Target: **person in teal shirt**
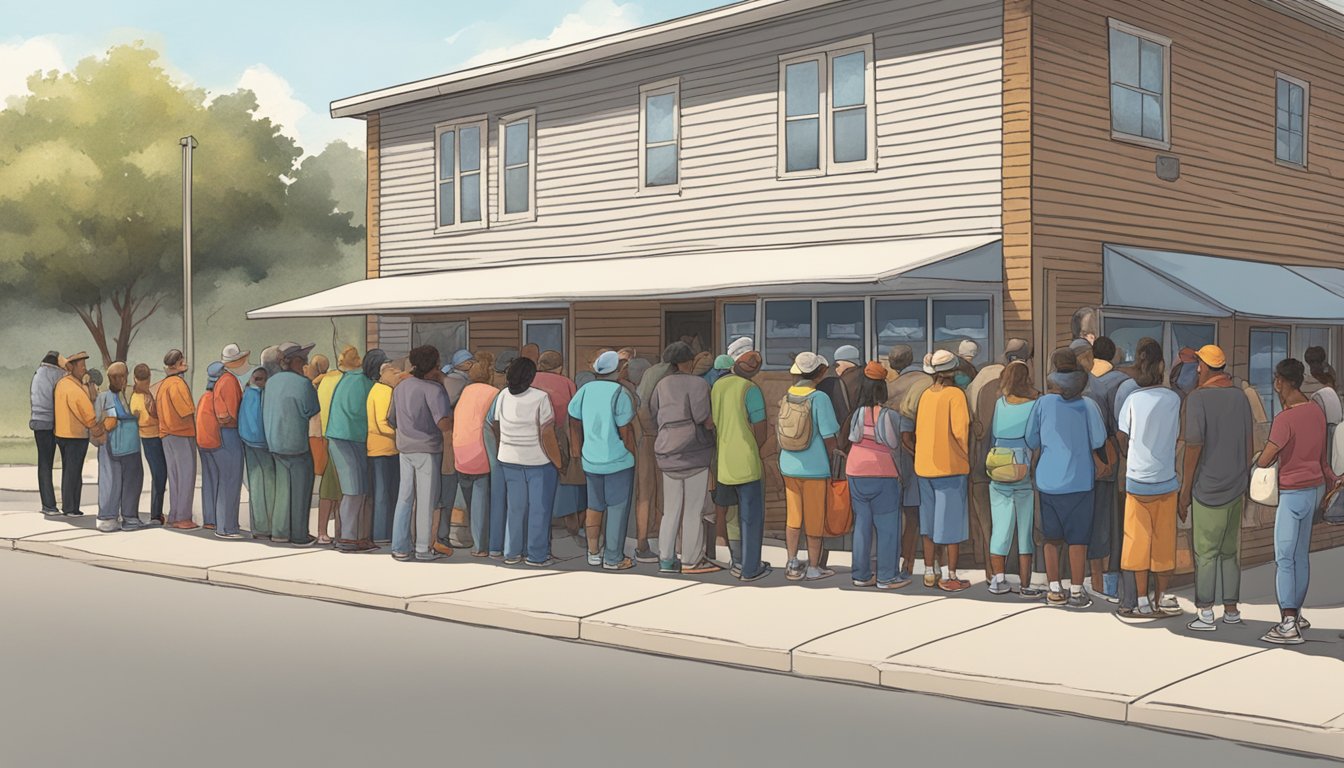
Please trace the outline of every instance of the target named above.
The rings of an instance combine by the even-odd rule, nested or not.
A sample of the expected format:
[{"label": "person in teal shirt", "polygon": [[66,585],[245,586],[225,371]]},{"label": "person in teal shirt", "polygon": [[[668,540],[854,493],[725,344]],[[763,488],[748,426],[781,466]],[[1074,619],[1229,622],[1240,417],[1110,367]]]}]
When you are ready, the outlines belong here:
[{"label": "person in teal shirt", "polygon": [[[834,575],[834,571],[824,567],[821,561],[824,532],[825,505],[828,481],[832,477],[831,456],[837,449],[838,421],[830,398],[816,388],[828,371],[828,361],[817,353],[805,352],[798,355],[790,372],[798,379],[788,391],[788,397],[796,399],[806,399],[812,420],[810,440],[802,450],[779,450],[779,470],[785,481],[786,507],[786,544],[789,561],[785,576],[790,580],[815,580]],[[806,565],[797,559],[800,541],[805,532],[809,559]]]},{"label": "person in teal shirt", "polygon": [[389,358],[381,349],[371,349],[363,359],[361,368],[344,372],[333,393],[326,433],[331,461],[335,462],[342,495],[339,511],[339,527],[341,534],[337,544],[338,549],[346,553],[377,549],[372,540],[372,508],[365,504],[369,491],[367,444],[368,423],[367,400],[383,365]]},{"label": "person in teal shirt", "polygon": [[263,426],[268,446],[276,463],[276,495],[272,524],[272,541],[286,540],[297,546],[309,546],[317,540],[309,534],[309,514],[314,481],[314,464],[308,438],[309,420],[320,412],[316,390],[302,371],[313,345],[300,346],[292,341],[279,346],[283,369],[269,379],[263,391]]},{"label": "person in teal shirt", "polygon": [[[597,378],[579,388],[569,404],[571,450],[578,448],[587,478],[588,508],[585,515],[589,565],[610,570],[624,570],[634,567],[634,561],[623,554],[634,479],[634,436],[632,424],[635,414],[635,404],[630,394],[617,380],[620,359],[617,353],[608,351],[599,356],[592,366]],[[605,515],[605,551],[597,551]]]}]

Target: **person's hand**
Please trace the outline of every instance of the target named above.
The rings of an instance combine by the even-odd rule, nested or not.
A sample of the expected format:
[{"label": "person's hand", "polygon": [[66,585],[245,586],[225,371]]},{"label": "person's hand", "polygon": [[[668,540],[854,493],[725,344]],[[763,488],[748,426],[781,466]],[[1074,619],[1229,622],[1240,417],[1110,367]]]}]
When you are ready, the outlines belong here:
[{"label": "person's hand", "polygon": [[1192,505],[1192,490],[1188,489],[1183,489],[1180,493],[1178,500],[1178,513],[1182,522],[1186,520],[1190,512]]}]

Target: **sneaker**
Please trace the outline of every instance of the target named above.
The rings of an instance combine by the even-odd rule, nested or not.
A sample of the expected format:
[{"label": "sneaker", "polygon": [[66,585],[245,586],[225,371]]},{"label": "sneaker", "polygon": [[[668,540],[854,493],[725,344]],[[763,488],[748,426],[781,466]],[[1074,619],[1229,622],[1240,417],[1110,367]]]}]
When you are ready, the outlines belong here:
[{"label": "sneaker", "polygon": [[305,539],[297,542],[289,542],[291,546],[298,548],[304,548],[314,546],[317,542],[316,537],[309,536]]},{"label": "sneaker", "polygon": [[1178,615],[1183,612],[1175,595],[1167,594],[1158,602],[1156,609],[1161,612],[1171,615]]},{"label": "sneaker", "polygon": [[586,556],[587,564],[591,567],[601,567],[603,564],[603,558],[601,553],[594,554],[589,552]]},{"label": "sneaker", "polygon": [[164,519],[160,517],[161,518],[152,518],[148,521],[147,526],[152,527],[160,527],[165,525]]},{"label": "sneaker", "polygon": [[836,575],[833,569],[809,566],[806,570],[804,579],[810,581],[821,580]]},{"label": "sneaker", "polygon": [[1028,585],[1019,589],[1019,593],[1021,598],[1028,601],[1037,601],[1045,597],[1046,592],[1040,588]]},{"label": "sneaker", "polygon": [[681,564],[678,560],[664,561],[660,560],[659,567],[659,572],[667,574],[678,574],[682,572],[681,568]]},{"label": "sneaker", "polygon": [[61,513],[65,516],[74,517],[80,517],[84,515],[83,511],[77,510],[67,511]]},{"label": "sneaker", "polygon": [[548,556],[544,561],[536,562],[529,560],[525,561],[525,565],[536,568],[543,568],[550,567],[558,563],[558,559]]},{"label": "sneaker", "polygon": [[988,590],[991,595],[1002,595],[1011,593],[1012,589],[1006,581],[992,580],[988,584]]},{"label": "sneaker", "polygon": [[1084,609],[1090,607],[1093,603],[1091,596],[1085,591],[1080,591],[1077,593],[1071,593],[1068,598],[1066,606],[1071,609]]},{"label": "sneaker", "polygon": [[148,526],[137,518],[130,518],[122,520],[121,529],[124,531],[130,531],[139,530]]},{"label": "sneaker", "polygon": [[518,556],[506,557],[503,561],[505,565],[517,565],[523,561],[523,557],[519,554]]},{"label": "sneaker", "polygon": [[938,574],[931,572],[925,572],[923,576],[923,586],[927,589],[934,589],[938,587],[939,578]]},{"label": "sneaker", "polygon": [[786,569],[786,579],[790,581],[796,581],[804,579],[806,567],[800,561],[795,560],[789,562]]},{"label": "sneaker", "polygon": [[218,538],[232,540],[239,540],[245,537],[240,533],[222,533],[217,530],[214,535]]},{"label": "sneaker", "polygon": [[852,579],[853,586],[860,588],[874,587],[877,583],[875,575],[865,580]]},{"label": "sneaker", "polygon": [[909,578],[902,578],[898,576],[897,580],[890,582],[878,582],[876,586],[878,590],[895,590],[904,588],[910,585],[912,580]]},{"label": "sneaker", "polygon": [[745,583],[748,582],[753,582],[764,578],[770,575],[773,570],[771,565],[766,562],[762,562],[760,568],[756,574],[751,576],[739,576],[740,580]]},{"label": "sneaker", "polygon": [[1084,592],[1095,601],[1104,601],[1111,602],[1118,601],[1118,598],[1114,598],[1103,591],[1096,590],[1089,581],[1083,585]]},{"label": "sneaker", "polygon": [[96,522],[96,529],[100,532],[116,532],[121,530],[121,527],[119,523],[116,519],[98,519]]},{"label": "sneaker", "polygon": [[641,548],[637,548],[635,554],[635,561],[641,563],[658,563],[660,559],[656,552],[647,547]]},{"label": "sneaker", "polygon": [[609,571],[619,571],[631,569],[635,567],[635,561],[628,557],[622,559],[619,563],[613,564],[603,563],[602,568]]},{"label": "sneaker", "polygon": [[474,543],[468,528],[466,525],[451,525],[448,539],[448,543],[451,547],[464,549],[472,547]]},{"label": "sneaker", "polygon": [[1243,622],[1240,612],[1225,612],[1223,619],[1223,623],[1230,625],[1241,625]]},{"label": "sneaker", "polygon": [[1067,595],[1062,592],[1050,591],[1046,598],[1046,605],[1053,607],[1064,607],[1068,605],[1069,599]]},{"label": "sneaker", "polygon": [[405,562],[410,560],[412,556],[410,553],[393,552],[391,556],[392,556],[394,560],[401,562]]},{"label": "sneaker", "polygon": [[1297,626],[1300,631],[1305,631],[1310,629],[1312,625],[1304,616],[1299,613],[1296,622]]},{"label": "sneaker", "polygon": [[943,579],[938,582],[938,589],[945,592],[954,593],[963,591],[968,589],[972,586],[970,582],[966,580],[952,576],[947,579]]},{"label": "sneaker", "polygon": [[41,513],[47,516],[61,516],[62,514],[59,509],[49,508],[42,508]]},{"label": "sneaker", "polygon": [[1301,644],[1305,641],[1302,637],[1298,622],[1289,620],[1276,625],[1260,638],[1264,642],[1281,645],[1292,645]]},{"label": "sneaker", "polygon": [[1207,612],[1201,611],[1196,616],[1196,618],[1187,624],[1187,628],[1193,631],[1202,632],[1211,632],[1217,630],[1216,620],[1211,610]]},{"label": "sneaker", "polygon": [[500,561],[504,561],[504,556],[502,551],[490,551],[488,555],[489,559]]},{"label": "sneaker", "polygon": [[421,562],[430,562],[445,558],[443,557],[445,556],[436,550],[432,549],[430,551],[423,553],[416,552],[415,557],[416,561]]}]

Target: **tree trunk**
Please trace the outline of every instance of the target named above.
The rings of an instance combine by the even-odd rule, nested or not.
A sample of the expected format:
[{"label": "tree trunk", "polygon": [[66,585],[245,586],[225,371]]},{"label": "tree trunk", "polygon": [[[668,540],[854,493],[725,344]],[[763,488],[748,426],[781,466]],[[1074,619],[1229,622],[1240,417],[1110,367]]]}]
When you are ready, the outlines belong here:
[{"label": "tree trunk", "polygon": [[104,369],[113,362],[107,345],[106,332],[100,305],[92,305],[85,307],[71,305],[85,325],[92,337],[103,362]]}]

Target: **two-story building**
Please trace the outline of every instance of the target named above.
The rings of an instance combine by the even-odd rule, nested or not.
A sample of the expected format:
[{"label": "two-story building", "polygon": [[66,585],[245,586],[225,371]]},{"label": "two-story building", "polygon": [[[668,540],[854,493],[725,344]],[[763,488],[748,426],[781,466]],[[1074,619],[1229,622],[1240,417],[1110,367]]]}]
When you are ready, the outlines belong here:
[{"label": "two-story building", "polygon": [[[1127,354],[1140,336],[1156,336],[1170,352],[1216,340],[1274,410],[1269,371],[1279,358],[1322,344],[1336,360],[1344,343],[1344,249],[1341,244],[1344,143],[1344,17],[1310,0],[1227,0],[1215,3],[1144,0],[749,0],[711,11],[538,54],[350,97],[333,103],[332,116],[367,121],[368,165],[368,279],[249,313],[253,317],[356,315],[368,317],[368,341],[396,356],[419,344],[499,350],[531,343],[563,352],[571,373],[583,367],[596,349],[631,346],[650,359],[669,341],[690,337],[716,353],[737,336],[751,336],[765,357],[767,401],[777,401],[795,353],[854,344],[872,359],[903,343],[921,354],[975,339],[984,362],[999,355],[1006,337],[1026,337],[1045,350],[1067,342],[1077,308],[1096,307],[1101,327]],[[1266,519],[1248,520],[1248,560],[1268,559]],[[770,523],[782,524],[782,490],[773,483]]]}]

